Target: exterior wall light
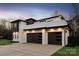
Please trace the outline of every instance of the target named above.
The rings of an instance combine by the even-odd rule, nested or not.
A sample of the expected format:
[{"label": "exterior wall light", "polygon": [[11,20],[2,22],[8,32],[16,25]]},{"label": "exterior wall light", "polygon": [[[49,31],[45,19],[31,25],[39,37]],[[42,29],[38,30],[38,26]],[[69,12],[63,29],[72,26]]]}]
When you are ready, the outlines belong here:
[{"label": "exterior wall light", "polygon": [[53,29],[48,30],[51,32],[52,32],[56,31]]},{"label": "exterior wall light", "polygon": [[36,30],[32,30],[33,34],[35,31]]},{"label": "exterior wall light", "polygon": [[18,32],[15,33],[18,34]]},{"label": "exterior wall light", "polygon": [[44,30],[46,29],[42,29],[42,32],[46,31]]},{"label": "exterior wall light", "polygon": [[15,35],[15,32],[13,32],[13,35]]},{"label": "exterior wall light", "polygon": [[29,33],[29,31],[26,31],[26,33]]},{"label": "exterior wall light", "polygon": [[58,31],[62,31],[62,28],[58,28]]}]

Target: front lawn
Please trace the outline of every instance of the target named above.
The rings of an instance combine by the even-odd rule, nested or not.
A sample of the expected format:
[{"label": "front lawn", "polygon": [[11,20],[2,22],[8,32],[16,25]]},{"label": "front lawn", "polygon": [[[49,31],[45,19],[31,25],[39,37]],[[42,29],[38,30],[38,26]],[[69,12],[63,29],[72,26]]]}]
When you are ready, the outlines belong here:
[{"label": "front lawn", "polygon": [[0,45],[8,45],[12,44],[11,41],[12,40],[0,39]]},{"label": "front lawn", "polygon": [[59,50],[52,55],[53,56],[79,56],[79,46],[75,46],[77,47],[64,47]]}]

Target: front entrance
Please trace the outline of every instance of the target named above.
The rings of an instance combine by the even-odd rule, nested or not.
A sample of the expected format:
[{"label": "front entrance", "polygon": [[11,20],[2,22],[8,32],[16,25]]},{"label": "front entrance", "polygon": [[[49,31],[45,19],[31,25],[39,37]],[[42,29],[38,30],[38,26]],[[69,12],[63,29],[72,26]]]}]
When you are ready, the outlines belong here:
[{"label": "front entrance", "polygon": [[62,43],[62,32],[48,32],[48,44],[50,44],[61,45]]},{"label": "front entrance", "polygon": [[42,33],[28,33],[27,36],[27,42],[30,43],[42,43]]}]

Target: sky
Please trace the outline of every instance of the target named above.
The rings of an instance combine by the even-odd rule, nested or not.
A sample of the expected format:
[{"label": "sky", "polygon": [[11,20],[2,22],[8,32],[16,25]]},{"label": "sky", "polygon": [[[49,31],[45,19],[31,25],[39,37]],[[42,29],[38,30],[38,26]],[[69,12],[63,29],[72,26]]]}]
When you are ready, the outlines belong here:
[{"label": "sky", "polygon": [[66,20],[67,20],[71,17],[68,15],[71,15],[73,11],[73,9],[71,3],[70,4],[68,3],[0,3],[0,18],[13,19],[11,18],[16,19],[22,19],[33,18],[39,20],[37,19],[41,19],[53,16],[58,15],[63,15]]}]

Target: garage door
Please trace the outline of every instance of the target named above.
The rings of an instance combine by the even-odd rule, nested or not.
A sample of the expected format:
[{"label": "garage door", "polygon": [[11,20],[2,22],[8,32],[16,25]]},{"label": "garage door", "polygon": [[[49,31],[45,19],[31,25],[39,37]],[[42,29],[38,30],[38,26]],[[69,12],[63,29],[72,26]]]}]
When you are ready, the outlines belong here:
[{"label": "garage door", "polygon": [[60,45],[62,44],[62,33],[60,32],[49,32],[48,35],[48,44],[54,44],[57,45],[55,44]]},{"label": "garage door", "polygon": [[27,36],[27,42],[30,43],[42,43],[42,33],[28,33]]}]

